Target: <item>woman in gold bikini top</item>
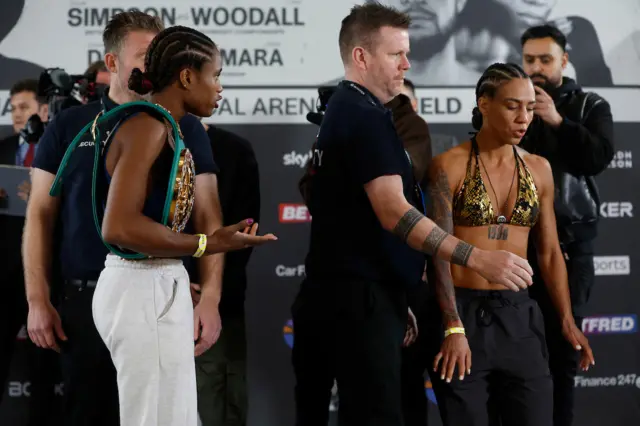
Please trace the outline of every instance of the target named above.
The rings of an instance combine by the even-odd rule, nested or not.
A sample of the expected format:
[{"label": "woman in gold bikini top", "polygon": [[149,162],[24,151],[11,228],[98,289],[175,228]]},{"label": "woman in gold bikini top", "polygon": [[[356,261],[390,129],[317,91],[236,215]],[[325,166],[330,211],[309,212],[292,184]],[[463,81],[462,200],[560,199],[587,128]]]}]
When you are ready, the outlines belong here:
[{"label": "woman in gold bikini top", "polygon": [[[573,346],[582,348],[581,367],[586,368],[594,361],[588,342],[576,325],[572,315],[565,262],[558,240],[554,210],[554,182],[548,162],[517,147],[533,118],[536,97],[532,82],[520,67],[514,64],[494,64],[485,71],[476,88],[477,107],[473,111],[473,126],[478,132],[470,141],[453,148],[433,159],[429,172],[430,217],[441,227],[458,238],[485,250],[506,250],[526,259],[530,240],[535,247],[540,271],[556,310],[563,323],[563,335]],[[487,418],[486,398],[491,396],[493,387],[507,391],[496,398],[503,425],[552,425],[552,395],[544,335],[544,324],[539,308],[526,289],[492,283],[470,269],[432,259],[428,268],[429,283],[434,287],[443,322],[444,336],[430,350],[435,358],[435,367],[440,369],[440,374],[431,376],[445,425],[474,424],[477,419]],[[472,354],[475,374],[468,383],[459,381],[470,371]],[[500,373],[510,377],[510,381],[500,382]]]}]

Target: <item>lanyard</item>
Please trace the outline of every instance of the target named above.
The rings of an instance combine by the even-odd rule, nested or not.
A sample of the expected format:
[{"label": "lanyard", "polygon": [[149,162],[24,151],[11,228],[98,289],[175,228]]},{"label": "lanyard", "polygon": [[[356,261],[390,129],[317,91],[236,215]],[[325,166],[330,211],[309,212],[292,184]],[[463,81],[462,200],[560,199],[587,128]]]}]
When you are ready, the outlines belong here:
[{"label": "lanyard", "polygon": [[[371,96],[355,84],[351,82],[347,82],[347,87],[361,94],[370,103],[375,106],[381,106],[375,102]],[[414,187],[416,194],[419,198],[421,202],[423,215],[426,215],[426,204],[423,191],[418,182],[414,182]],[[411,158],[409,154],[405,149],[404,151],[411,167],[413,170],[413,164]]]}]

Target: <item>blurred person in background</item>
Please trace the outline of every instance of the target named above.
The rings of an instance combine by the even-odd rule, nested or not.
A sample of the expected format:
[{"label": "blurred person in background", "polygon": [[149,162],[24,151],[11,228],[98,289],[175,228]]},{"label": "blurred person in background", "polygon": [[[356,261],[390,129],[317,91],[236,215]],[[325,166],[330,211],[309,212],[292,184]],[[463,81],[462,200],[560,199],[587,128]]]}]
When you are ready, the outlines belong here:
[{"label": "blurred person in background", "polygon": [[[247,384],[247,350],[245,316],[245,300],[247,284],[247,266],[254,248],[225,253],[221,299],[218,307],[223,327],[218,340],[213,346],[195,359],[198,397],[198,410],[203,426],[246,426],[248,407]],[[224,226],[231,225],[249,217],[258,222],[260,218],[260,184],[258,163],[251,143],[244,138],[220,127],[203,123],[211,144],[214,159],[219,168],[218,177],[218,190]],[[195,303],[199,301],[201,287],[197,284],[192,284],[192,295]],[[198,281],[198,271],[193,267],[189,274],[194,281]]]},{"label": "blurred person in background", "polygon": [[[26,322],[28,309],[24,288],[24,276],[21,249],[22,234],[25,221],[23,217],[0,214],[0,257],[3,267],[3,290],[0,302],[0,403],[6,385],[19,331]],[[11,116],[14,134],[0,141],[0,164],[31,168],[37,149],[37,143],[28,143],[20,134],[32,116],[36,115],[45,123],[48,118],[48,107],[44,98],[38,96],[38,80],[26,79],[16,82],[10,89]],[[45,425],[54,424],[58,419],[54,396],[54,385],[58,379],[57,355],[36,347],[29,342],[24,354],[31,384],[31,396],[29,400],[29,425]],[[24,203],[25,209],[31,185],[29,180],[24,180],[17,189],[20,199],[8,200],[9,188],[3,188],[0,181],[0,201],[3,197],[10,203]]]}]

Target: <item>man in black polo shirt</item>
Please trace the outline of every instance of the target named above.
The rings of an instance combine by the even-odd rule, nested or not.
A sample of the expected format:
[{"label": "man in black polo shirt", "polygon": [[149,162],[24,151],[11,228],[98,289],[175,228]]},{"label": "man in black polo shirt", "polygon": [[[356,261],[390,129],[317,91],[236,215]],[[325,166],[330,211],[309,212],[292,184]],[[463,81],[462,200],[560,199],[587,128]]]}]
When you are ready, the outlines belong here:
[{"label": "man in black polo shirt", "polygon": [[[297,425],[327,425],[327,406],[333,378],[337,378],[340,402],[340,421],[342,425],[402,425],[400,369],[401,351],[407,320],[406,290],[420,283],[425,260],[424,253],[473,269],[489,280],[514,289],[527,287],[531,282],[531,269],[525,260],[505,251],[484,251],[457,239],[425,217],[416,190],[410,162],[394,127],[391,112],[383,106],[400,93],[408,65],[410,18],[394,9],[372,3],[354,7],[342,23],[339,38],[340,49],[346,77],[329,101],[313,153],[310,193],[307,201],[312,215],[310,247],[306,262],[307,276],[292,307],[295,338],[292,359],[296,380],[295,392]],[[442,310],[456,315],[454,290],[452,286],[443,290]]]},{"label": "man in black polo shirt", "polygon": [[[95,327],[92,316],[92,296],[108,252],[92,219],[91,189],[94,149],[91,136],[87,134],[71,156],[64,178],[61,197],[50,197],[49,191],[66,149],[78,132],[102,110],[109,110],[120,104],[137,99],[126,84],[133,67],[144,68],[144,57],[150,42],[163,28],[161,19],[137,11],[115,14],[104,30],[105,62],[111,74],[110,88],[100,101],[62,111],[51,121],[39,143],[39,148],[33,165],[32,190],[27,209],[23,254],[28,305],[28,330],[30,338],[39,346],[60,350],[66,397],[65,417],[67,425],[101,425],[110,426],[119,424],[119,404],[115,369],[108,351]],[[187,115],[180,122],[185,144],[192,152],[196,166],[196,198],[192,226],[199,232],[210,234],[221,225],[221,213],[214,208],[218,205],[215,174],[217,170],[206,133],[196,116]],[[201,299],[194,313],[202,327],[196,352],[206,350],[217,338],[220,331],[220,320],[217,309],[220,293],[222,257],[215,255],[199,259],[203,290]],[[59,275],[63,279],[62,298],[56,309],[49,300],[50,289]]]}]

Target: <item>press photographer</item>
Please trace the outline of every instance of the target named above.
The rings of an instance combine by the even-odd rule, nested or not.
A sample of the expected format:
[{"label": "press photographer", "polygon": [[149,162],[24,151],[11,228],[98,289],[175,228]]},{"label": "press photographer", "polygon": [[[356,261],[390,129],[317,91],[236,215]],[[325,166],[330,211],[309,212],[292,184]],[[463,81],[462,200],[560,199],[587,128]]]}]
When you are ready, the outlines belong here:
[{"label": "press photographer", "polygon": [[57,114],[66,109],[75,106],[82,105],[99,100],[103,93],[108,82],[108,72],[102,70],[105,64],[101,61],[91,65],[84,75],[70,75],[60,68],[49,68],[42,72],[37,83],[37,97],[42,103],[42,110],[29,116],[19,132],[19,143],[22,147],[24,143],[35,145],[28,148],[35,153],[37,143],[43,135],[46,124],[54,118]]}]

